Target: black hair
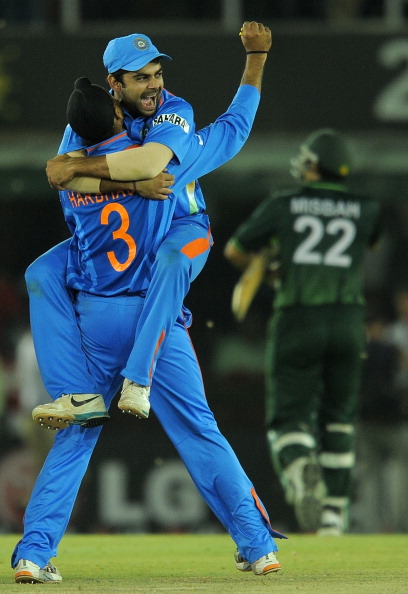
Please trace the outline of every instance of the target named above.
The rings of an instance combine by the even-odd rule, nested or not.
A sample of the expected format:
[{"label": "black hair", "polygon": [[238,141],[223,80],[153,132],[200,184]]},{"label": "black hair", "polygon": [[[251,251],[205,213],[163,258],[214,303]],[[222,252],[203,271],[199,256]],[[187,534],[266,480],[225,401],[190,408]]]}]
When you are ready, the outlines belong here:
[{"label": "black hair", "polygon": [[110,73],[111,76],[115,78],[115,80],[121,83],[121,84],[125,84],[123,82],[123,75],[130,71],[122,69],[121,69],[118,70],[112,73]]},{"label": "black hair", "polygon": [[85,140],[93,144],[100,142],[112,136],[113,132],[114,119],[115,113],[113,100],[106,89],[96,84],[92,84],[88,78],[83,77],[75,80],[74,90],[69,98],[67,106],[66,114],[68,122],[74,131]]},{"label": "black hair", "polygon": [[[125,86],[123,80],[123,75],[131,71],[123,69],[120,69],[114,72],[110,73],[109,74],[113,77],[114,77],[116,81],[120,82],[121,84]],[[158,57],[154,59],[150,62],[157,63],[161,63],[161,61],[160,57]]]}]

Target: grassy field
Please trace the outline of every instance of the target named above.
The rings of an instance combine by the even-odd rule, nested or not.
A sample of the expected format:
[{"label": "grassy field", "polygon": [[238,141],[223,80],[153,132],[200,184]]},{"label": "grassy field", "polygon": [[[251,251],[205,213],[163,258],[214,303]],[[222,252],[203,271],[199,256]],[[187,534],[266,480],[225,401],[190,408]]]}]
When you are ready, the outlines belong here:
[{"label": "grassy field", "polygon": [[227,535],[102,535],[66,535],[60,546],[58,559],[54,559],[64,578],[62,584],[32,585],[15,584],[9,564],[10,553],[17,540],[16,536],[0,534],[0,592],[14,592],[21,588],[34,588],[36,592],[56,588],[58,593],[73,592],[98,593],[102,592],[171,593],[253,594],[270,592],[298,594],[357,594],[362,593],[379,594],[408,593],[408,535],[350,535],[339,538],[293,535],[286,541],[279,541],[280,549],[278,556],[283,568],[280,573],[257,577],[251,573],[242,573],[236,570],[233,563],[234,544]]}]

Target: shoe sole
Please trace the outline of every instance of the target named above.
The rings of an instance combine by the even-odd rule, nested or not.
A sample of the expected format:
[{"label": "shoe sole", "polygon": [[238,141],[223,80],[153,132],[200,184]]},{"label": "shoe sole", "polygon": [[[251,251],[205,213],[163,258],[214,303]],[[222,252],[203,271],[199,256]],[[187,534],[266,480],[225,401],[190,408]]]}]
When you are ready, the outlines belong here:
[{"label": "shoe sole", "polygon": [[74,424],[78,424],[83,427],[86,428],[92,428],[97,427],[103,425],[110,420],[110,416],[102,416],[104,417],[99,417],[91,418],[85,421],[86,422],[80,421],[75,421]]},{"label": "shoe sole", "polygon": [[[277,572],[281,570],[282,569],[281,565],[278,565],[274,564],[272,565],[266,566],[262,572],[260,573],[256,573],[254,572],[255,575],[265,575],[272,572]],[[237,570],[244,572],[248,572],[252,570],[251,564],[247,562],[236,562],[235,565]]]},{"label": "shoe sole", "polygon": [[237,570],[245,572],[251,571],[251,565],[248,561],[243,558],[237,549],[234,554],[234,556],[235,566]]},{"label": "shoe sole", "polygon": [[244,561],[241,557],[241,560],[237,560],[235,557],[235,565],[236,569],[243,572],[247,572],[252,570],[251,565],[250,563],[245,560]]},{"label": "shoe sole", "polygon": [[15,582],[22,584],[40,584],[57,583],[61,583],[62,579],[43,579],[34,577],[33,575],[27,572],[20,572],[15,575]]},{"label": "shoe sole", "polygon": [[235,565],[237,570],[244,572],[248,572],[251,571],[251,566],[248,562],[238,563],[236,561]]},{"label": "shoe sole", "polygon": [[279,572],[282,568],[280,565],[278,566],[274,566],[265,568],[265,569],[262,573],[262,575],[264,575],[268,573],[275,573]]},{"label": "shoe sole", "polygon": [[277,565],[273,564],[275,565],[266,566],[261,573],[256,573],[254,572],[255,575],[265,575],[271,573],[276,573],[278,572],[283,568],[279,565]]},{"label": "shoe sole", "polygon": [[119,411],[120,409],[123,413],[127,413],[138,417],[144,419],[148,419],[150,410],[148,410],[141,408],[131,407],[125,402],[126,403],[121,403],[119,399],[118,405]]},{"label": "shoe sole", "polygon": [[55,415],[48,413],[47,414],[41,413],[37,413],[33,418],[34,422],[44,428],[57,431],[69,427],[75,420],[73,415],[69,414]]},{"label": "shoe sole", "polygon": [[119,407],[120,410],[124,413],[125,413],[138,417],[136,418],[147,419],[149,416],[149,412],[137,410],[132,410],[128,408],[123,408]]},{"label": "shoe sole", "polygon": [[53,415],[49,413],[45,414],[38,413],[33,418],[34,422],[44,428],[57,431],[62,430],[73,424],[79,425],[85,428],[91,428],[101,426],[111,418],[105,414],[102,416],[98,416],[81,419],[69,413],[57,415]]},{"label": "shoe sole", "polygon": [[29,583],[33,584],[40,583],[45,583],[39,578],[35,578],[31,573],[27,572],[20,572],[15,575],[15,582],[18,583]]},{"label": "shoe sole", "polygon": [[305,493],[302,499],[295,504],[295,514],[301,529],[307,532],[316,532],[320,524],[322,509],[322,505],[321,500],[314,492],[321,480],[321,473],[319,468],[313,464],[307,464],[304,469],[303,474],[303,478],[305,489]]},{"label": "shoe sole", "polygon": [[299,502],[295,506],[295,514],[301,529],[307,532],[316,532],[320,524],[322,508],[321,501],[312,495],[310,496],[306,496]]}]

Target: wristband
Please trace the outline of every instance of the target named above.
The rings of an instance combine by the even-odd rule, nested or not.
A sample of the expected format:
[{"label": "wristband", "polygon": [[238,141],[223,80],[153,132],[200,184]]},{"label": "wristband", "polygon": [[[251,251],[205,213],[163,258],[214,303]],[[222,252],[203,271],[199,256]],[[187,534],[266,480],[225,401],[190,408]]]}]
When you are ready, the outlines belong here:
[{"label": "wristband", "polygon": [[248,51],[247,50],[246,55],[251,54],[256,54],[269,53],[269,51]]}]

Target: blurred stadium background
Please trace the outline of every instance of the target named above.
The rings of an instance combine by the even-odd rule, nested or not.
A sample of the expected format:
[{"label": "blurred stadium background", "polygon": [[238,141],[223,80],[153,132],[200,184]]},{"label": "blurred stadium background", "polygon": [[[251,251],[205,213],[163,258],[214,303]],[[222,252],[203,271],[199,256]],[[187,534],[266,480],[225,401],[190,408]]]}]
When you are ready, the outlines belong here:
[{"label": "blurred stadium background", "polygon": [[[240,79],[244,56],[237,34],[243,20],[259,20],[273,29],[273,46],[266,69],[260,107],[249,142],[235,159],[202,180],[212,221],[215,244],[207,266],[193,286],[186,301],[195,316],[192,334],[203,370],[209,400],[220,425],[256,486],[278,530],[295,531],[296,527],[269,462],[263,428],[263,358],[265,322],[271,308],[272,290],[262,288],[244,324],[235,324],[230,311],[230,297],[237,275],[222,257],[223,246],[235,228],[271,190],[290,185],[289,162],[303,138],[316,128],[330,126],[347,134],[354,146],[355,164],[351,182],[358,190],[383,197],[387,206],[387,233],[379,252],[366,258],[366,287],[369,318],[395,321],[394,294],[402,286],[408,286],[408,2],[401,0],[183,0],[142,2],[138,0],[0,0],[0,201],[2,216],[0,279],[0,442],[0,532],[21,531],[24,509],[48,436],[31,434],[27,427],[32,398],[43,390],[30,351],[27,304],[23,279],[25,267],[37,256],[68,236],[55,191],[49,188],[44,171],[46,160],[56,153],[65,123],[65,107],[75,79],[83,75],[102,85],[106,79],[101,56],[109,39],[139,31],[149,35],[160,49],[174,58],[165,71],[166,88],[193,103],[198,128],[210,122],[228,106]],[[222,528],[201,501],[169,441],[154,418],[145,423],[115,413],[99,443],[72,519],[71,531],[217,532]],[[360,448],[356,473],[356,493],[353,501],[352,528],[354,532],[408,532],[408,503],[402,470],[408,454],[408,381],[397,411],[389,415],[390,405],[385,399],[370,416],[362,405],[361,426],[378,427],[388,440],[381,453]],[[385,511],[380,517],[374,491],[360,486],[371,484],[367,459],[377,455]]]}]

